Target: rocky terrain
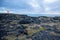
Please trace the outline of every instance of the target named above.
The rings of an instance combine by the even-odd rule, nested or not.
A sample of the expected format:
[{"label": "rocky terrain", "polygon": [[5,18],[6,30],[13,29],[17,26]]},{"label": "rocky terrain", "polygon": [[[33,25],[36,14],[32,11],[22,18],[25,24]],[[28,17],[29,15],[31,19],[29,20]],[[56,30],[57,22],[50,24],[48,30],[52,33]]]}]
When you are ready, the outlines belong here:
[{"label": "rocky terrain", "polygon": [[4,14],[0,13],[0,40],[60,40],[60,17],[49,17],[45,16],[33,17],[25,15],[13,14]]}]

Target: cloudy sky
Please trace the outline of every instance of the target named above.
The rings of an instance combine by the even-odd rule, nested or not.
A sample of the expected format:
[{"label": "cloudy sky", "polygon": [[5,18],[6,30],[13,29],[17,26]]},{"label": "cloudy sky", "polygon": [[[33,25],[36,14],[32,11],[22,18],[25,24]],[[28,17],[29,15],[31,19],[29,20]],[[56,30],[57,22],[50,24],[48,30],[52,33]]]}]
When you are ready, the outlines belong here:
[{"label": "cloudy sky", "polygon": [[60,14],[60,0],[0,0],[0,12],[6,12],[6,10],[9,10],[11,12],[23,14]]}]

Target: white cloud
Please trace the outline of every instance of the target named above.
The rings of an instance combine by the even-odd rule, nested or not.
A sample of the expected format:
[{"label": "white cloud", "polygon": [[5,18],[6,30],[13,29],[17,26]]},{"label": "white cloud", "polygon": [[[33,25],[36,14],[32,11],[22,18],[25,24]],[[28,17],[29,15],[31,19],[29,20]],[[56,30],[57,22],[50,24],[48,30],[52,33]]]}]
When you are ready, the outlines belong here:
[{"label": "white cloud", "polygon": [[43,0],[45,1],[43,2],[48,4],[49,3],[53,3],[59,0]]},{"label": "white cloud", "polygon": [[31,2],[29,3],[32,7],[37,8],[40,6],[36,3]]},{"label": "white cloud", "polygon": [[40,8],[40,5],[35,1],[37,0],[32,0],[29,2],[29,6],[30,5],[34,8]]},{"label": "white cloud", "polygon": [[[57,2],[59,0],[44,0],[44,4],[43,2],[44,6],[44,10],[45,12],[49,12],[54,11],[53,9],[57,10],[54,8],[56,8],[60,7],[56,5],[58,5]],[[55,4],[55,2],[56,2],[56,3]],[[46,3],[46,4],[45,5],[45,3]],[[50,3],[51,3],[51,4],[50,5]],[[55,12],[56,12],[57,11],[55,11]]]},{"label": "white cloud", "polygon": [[35,0],[31,0],[27,3],[32,7],[32,9],[31,13],[38,13],[42,11],[42,9],[39,3]]},{"label": "white cloud", "polygon": [[45,14],[60,14],[60,12],[55,12],[51,11],[53,12],[45,12]]},{"label": "white cloud", "polygon": [[[52,7],[48,6],[44,6],[44,12],[52,12],[50,11],[55,12],[57,12],[53,10],[53,9],[57,10],[54,8],[59,8],[59,6]],[[59,11],[58,10],[58,12],[59,12]]]},{"label": "white cloud", "polygon": [[51,9],[50,7],[45,7],[45,12],[48,11],[52,10]]}]

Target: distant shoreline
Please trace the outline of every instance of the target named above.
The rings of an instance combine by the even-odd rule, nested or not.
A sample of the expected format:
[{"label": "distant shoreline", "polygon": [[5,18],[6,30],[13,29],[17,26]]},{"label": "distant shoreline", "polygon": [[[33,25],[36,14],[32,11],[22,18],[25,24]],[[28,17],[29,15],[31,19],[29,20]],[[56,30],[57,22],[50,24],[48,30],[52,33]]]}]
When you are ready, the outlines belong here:
[{"label": "distant shoreline", "polygon": [[45,16],[48,17],[60,17],[60,14],[24,14],[12,13],[0,13],[1,14],[10,14],[21,15],[25,15],[33,17]]}]

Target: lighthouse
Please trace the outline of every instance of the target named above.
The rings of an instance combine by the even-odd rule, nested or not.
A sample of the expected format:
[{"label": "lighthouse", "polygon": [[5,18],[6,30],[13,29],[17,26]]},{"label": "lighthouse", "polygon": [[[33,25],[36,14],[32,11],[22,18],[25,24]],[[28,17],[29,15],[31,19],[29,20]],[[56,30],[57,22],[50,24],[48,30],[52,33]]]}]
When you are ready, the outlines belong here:
[{"label": "lighthouse", "polygon": [[10,11],[8,9],[7,11],[8,15]]}]

